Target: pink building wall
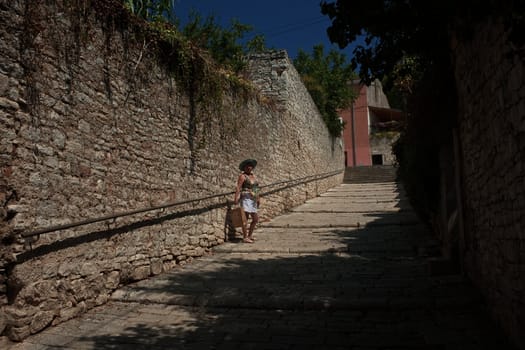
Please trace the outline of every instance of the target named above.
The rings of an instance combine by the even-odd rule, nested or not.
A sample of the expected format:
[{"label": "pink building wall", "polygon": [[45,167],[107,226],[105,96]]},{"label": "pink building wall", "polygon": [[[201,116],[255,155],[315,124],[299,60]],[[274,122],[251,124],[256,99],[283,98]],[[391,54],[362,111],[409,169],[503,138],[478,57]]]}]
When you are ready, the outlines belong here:
[{"label": "pink building wall", "polygon": [[360,166],[368,166],[372,165],[369,138],[368,106],[367,101],[367,86],[360,84],[355,86],[359,94],[353,106],[339,112],[339,114],[345,123],[345,128],[343,132],[343,138],[345,145],[345,164],[347,167]]}]

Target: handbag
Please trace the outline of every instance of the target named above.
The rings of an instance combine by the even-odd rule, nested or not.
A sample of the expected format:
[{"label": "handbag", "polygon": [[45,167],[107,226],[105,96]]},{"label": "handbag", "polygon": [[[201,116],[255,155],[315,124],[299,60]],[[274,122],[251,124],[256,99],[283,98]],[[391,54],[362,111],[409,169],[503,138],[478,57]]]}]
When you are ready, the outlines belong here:
[{"label": "handbag", "polygon": [[233,227],[244,227],[246,223],[246,218],[244,210],[242,207],[239,207],[232,209],[229,211],[230,219],[231,222]]}]

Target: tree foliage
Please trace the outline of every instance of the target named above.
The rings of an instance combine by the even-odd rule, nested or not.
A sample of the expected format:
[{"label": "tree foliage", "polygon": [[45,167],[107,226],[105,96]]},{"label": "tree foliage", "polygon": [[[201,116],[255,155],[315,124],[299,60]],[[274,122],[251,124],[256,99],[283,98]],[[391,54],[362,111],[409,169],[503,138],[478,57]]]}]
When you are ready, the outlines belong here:
[{"label": "tree foliage", "polygon": [[314,47],[311,55],[302,50],[299,50],[297,57],[293,62],[311,96],[318,108],[330,132],[334,136],[340,136],[344,126],[338,114],[338,110],[348,107],[355,97],[355,93],[350,86],[349,82],[356,77],[350,65],[346,61],[346,57],[337,51],[332,49],[325,56],[323,44],[319,44]]},{"label": "tree foliage", "polygon": [[350,0],[323,1],[321,3],[321,12],[331,18],[332,24],[327,30],[330,40],[343,48],[360,37],[364,37],[365,44],[356,47],[352,61],[354,67],[360,66],[360,76],[365,82],[369,82],[392,71],[397,63],[406,56],[417,57],[430,65],[437,64],[450,64],[450,44],[453,35],[464,37],[470,37],[475,29],[475,24],[486,17],[501,18],[515,30],[511,35],[516,41],[523,39],[519,32],[523,29],[525,12],[525,0],[461,0],[430,0],[426,1],[412,0],[401,1],[383,0],[354,1]]},{"label": "tree foliage", "polygon": [[222,28],[216,21],[215,17],[212,15],[204,19],[200,14],[193,12],[190,15],[190,20],[182,30],[182,32],[191,42],[200,47],[207,49],[218,63],[231,67],[234,71],[238,71],[244,67],[244,57],[247,53],[263,51],[266,47],[263,35],[257,35],[252,39],[246,42],[242,40],[253,30],[252,26],[240,23],[237,19],[232,19],[229,28]]},{"label": "tree foliage", "polygon": [[390,106],[397,109],[406,110],[408,98],[415,93],[418,83],[421,81],[423,73],[425,70],[425,63],[418,56],[408,56],[408,55],[401,58],[389,73],[384,76],[382,82],[386,96],[387,95]]},{"label": "tree foliage", "polygon": [[249,25],[240,23],[236,18],[232,20],[229,27],[224,28],[218,23],[213,15],[204,18],[193,10],[189,15],[188,22],[183,26],[180,25],[181,19],[176,17],[176,0],[123,0],[124,6],[132,13],[150,22],[161,22],[172,25],[176,30],[181,32],[186,39],[194,45],[208,51],[216,62],[237,72],[245,66],[244,57],[247,53],[260,52],[266,49],[265,38],[261,35],[254,35],[252,39],[248,40],[245,38],[253,31],[253,27]]},{"label": "tree foliage", "polygon": [[143,18],[147,20],[157,20],[165,17],[171,20],[175,4],[175,0],[123,0],[124,6],[132,13],[139,17]]}]

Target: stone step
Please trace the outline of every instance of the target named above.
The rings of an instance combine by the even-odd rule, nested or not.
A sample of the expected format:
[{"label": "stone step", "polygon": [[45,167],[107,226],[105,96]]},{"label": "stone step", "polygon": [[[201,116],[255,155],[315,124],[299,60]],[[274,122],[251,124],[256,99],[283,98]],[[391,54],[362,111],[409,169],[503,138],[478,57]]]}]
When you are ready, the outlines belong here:
[{"label": "stone step", "polygon": [[358,167],[350,167],[346,168],[344,178],[344,183],[367,183],[390,182],[395,182],[397,178],[397,169],[392,166],[360,166]]}]

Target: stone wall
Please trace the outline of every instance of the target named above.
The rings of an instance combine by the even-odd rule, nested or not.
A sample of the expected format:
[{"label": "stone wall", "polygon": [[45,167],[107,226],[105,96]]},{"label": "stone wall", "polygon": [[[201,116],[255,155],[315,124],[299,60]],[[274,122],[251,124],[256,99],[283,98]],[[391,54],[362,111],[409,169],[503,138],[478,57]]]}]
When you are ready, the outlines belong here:
[{"label": "stone wall", "polygon": [[382,165],[396,165],[396,160],[395,156],[392,150],[392,145],[396,142],[399,137],[399,132],[379,132],[370,134],[370,147],[372,156],[377,155],[382,155]]},{"label": "stone wall", "polygon": [[525,73],[523,55],[524,50],[509,41],[508,33],[499,22],[486,22],[475,30],[472,40],[458,40],[454,48],[459,109],[459,136],[462,160],[463,205],[465,230],[463,258],[466,272],[488,299],[493,314],[520,349],[525,349],[525,165]]},{"label": "stone wall", "polygon": [[[259,160],[256,172],[263,187],[262,222],[342,182],[343,152],[340,140],[331,138],[317,110],[285,52],[272,52],[251,58],[248,75],[262,91],[261,95],[239,94],[238,90],[225,88],[220,101],[194,101],[158,59],[153,41],[135,32],[125,14],[112,18],[106,14],[116,8],[109,0],[71,2],[53,1],[42,2],[15,0],[0,4],[0,129],[1,137],[0,219],[0,333],[18,341],[48,326],[71,318],[94,306],[103,304],[118,286],[163,272],[194,257],[204,255],[212,246],[223,243],[228,231],[226,216],[238,174],[238,162],[249,157]],[[25,238],[25,234],[41,229],[169,203],[182,202],[205,197],[210,198]],[[316,180],[310,176],[330,173]],[[271,185],[289,179],[287,184]]]}]

